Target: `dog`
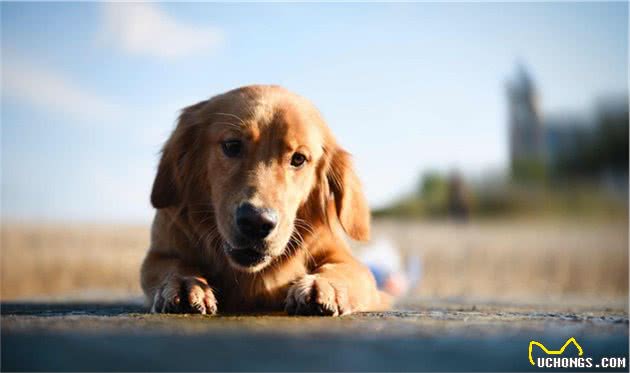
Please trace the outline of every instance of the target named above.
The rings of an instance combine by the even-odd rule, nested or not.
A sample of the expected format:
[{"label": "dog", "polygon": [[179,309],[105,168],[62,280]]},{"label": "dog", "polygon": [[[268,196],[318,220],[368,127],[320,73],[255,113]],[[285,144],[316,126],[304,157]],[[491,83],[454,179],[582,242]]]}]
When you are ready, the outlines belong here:
[{"label": "dog", "polygon": [[152,313],[196,313],[200,314],[286,312],[290,315],[317,315],[340,316],[359,311],[382,310],[388,308],[389,298],[378,290],[372,273],[352,256],[342,231],[355,240],[369,240],[370,214],[359,180],[352,167],[350,155],[338,145],[318,110],[306,99],[279,86],[256,85],[238,88],[183,109],[173,132],[163,148],[151,195],[151,203],[157,210],[152,226],[150,247],[141,267],[141,284]]}]

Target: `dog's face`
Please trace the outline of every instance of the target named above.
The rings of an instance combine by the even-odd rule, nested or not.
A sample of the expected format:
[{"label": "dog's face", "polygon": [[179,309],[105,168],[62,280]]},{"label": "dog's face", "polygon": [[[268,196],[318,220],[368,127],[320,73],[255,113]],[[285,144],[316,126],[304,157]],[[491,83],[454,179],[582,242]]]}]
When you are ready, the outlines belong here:
[{"label": "dog's face", "polygon": [[288,101],[279,107],[269,108],[259,108],[261,112],[253,116],[226,116],[221,114],[210,131],[209,139],[211,148],[207,163],[214,175],[209,180],[212,204],[217,216],[216,223],[219,231],[224,240],[224,248],[232,264],[251,271],[264,267],[268,262],[282,254],[292,235],[298,208],[307,201],[316,180],[317,165],[324,154],[324,135],[321,128],[298,107]]},{"label": "dog's face", "polygon": [[[234,267],[243,271],[257,272],[287,252],[293,240],[300,237],[300,229],[307,232],[313,229],[312,225],[327,222],[327,205],[330,197],[334,197],[337,215],[344,229],[354,238],[366,240],[369,230],[369,214],[358,180],[351,168],[348,154],[339,148],[318,112],[309,102],[278,87],[258,86],[235,90],[185,109],[177,128],[166,145],[152,194],[152,202],[156,208],[176,206],[188,208],[193,214],[196,206],[202,212],[197,223],[215,235],[220,249]],[[212,213],[212,217],[204,217],[203,211]]]}]

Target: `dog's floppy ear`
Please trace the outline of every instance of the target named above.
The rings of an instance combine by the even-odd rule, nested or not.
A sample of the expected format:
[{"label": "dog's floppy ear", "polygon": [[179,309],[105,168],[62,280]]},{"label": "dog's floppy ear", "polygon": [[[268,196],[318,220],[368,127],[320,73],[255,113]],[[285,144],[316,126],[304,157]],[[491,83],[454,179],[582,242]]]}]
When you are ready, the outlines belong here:
[{"label": "dog's floppy ear", "polygon": [[342,227],[349,236],[356,240],[363,241],[367,241],[370,236],[370,211],[367,202],[363,193],[360,181],[353,169],[350,154],[342,149],[337,149],[332,152],[329,168],[326,176],[330,191],[334,198],[334,202],[337,215]]},{"label": "dog's floppy ear", "polygon": [[154,180],[151,195],[151,202],[154,208],[159,209],[169,207],[179,203],[179,197],[175,180],[174,172],[172,163],[168,156],[168,152],[166,148],[162,151],[162,157],[159,164],[156,176]]},{"label": "dog's floppy ear", "polygon": [[165,208],[177,205],[181,202],[182,194],[181,186],[183,182],[181,169],[184,165],[186,156],[190,151],[191,140],[193,136],[190,129],[195,125],[196,112],[208,101],[203,101],[194,105],[184,108],[178,120],[178,124],[163,148],[162,154],[155,179],[153,185],[151,195],[151,204],[157,209]]}]

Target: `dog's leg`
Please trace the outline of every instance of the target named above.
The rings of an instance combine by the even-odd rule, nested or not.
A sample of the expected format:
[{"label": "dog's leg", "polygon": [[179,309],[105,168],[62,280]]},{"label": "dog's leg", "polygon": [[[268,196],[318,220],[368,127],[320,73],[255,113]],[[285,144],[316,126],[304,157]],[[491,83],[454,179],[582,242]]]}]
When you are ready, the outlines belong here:
[{"label": "dog's leg", "polygon": [[340,258],[329,258],[328,262],[319,266],[311,273],[298,280],[288,291],[285,310],[292,315],[321,315],[338,316],[360,311],[381,310],[387,307],[381,299],[380,293],[377,289],[375,281],[369,270],[348,254]]},{"label": "dog's leg", "polygon": [[163,255],[151,250],[143,262],[141,273],[141,283],[149,304],[153,313],[182,313],[215,314],[217,310],[217,302],[212,290],[205,278],[201,276],[199,271],[183,264],[179,258]]}]

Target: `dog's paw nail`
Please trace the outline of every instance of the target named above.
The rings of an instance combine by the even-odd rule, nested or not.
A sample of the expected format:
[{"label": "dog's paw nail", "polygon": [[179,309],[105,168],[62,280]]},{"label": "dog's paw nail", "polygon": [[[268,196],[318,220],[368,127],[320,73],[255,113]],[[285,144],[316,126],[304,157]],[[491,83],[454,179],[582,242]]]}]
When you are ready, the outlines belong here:
[{"label": "dog's paw nail", "polygon": [[339,288],[333,285],[329,280],[319,277],[313,275],[309,275],[296,283],[290,290],[287,298],[285,310],[290,315],[335,316],[347,313],[342,310],[350,309],[344,287]]},{"label": "dog's paw nail", "polygon": [[194,277],[176,277],[168,280],[160,289],[156,294],[154,298],[154,303],[151,309],[152,313],[184,313],[207,314],[213,314],[217,312],[216,300],[212,292],[205,279]]}]

